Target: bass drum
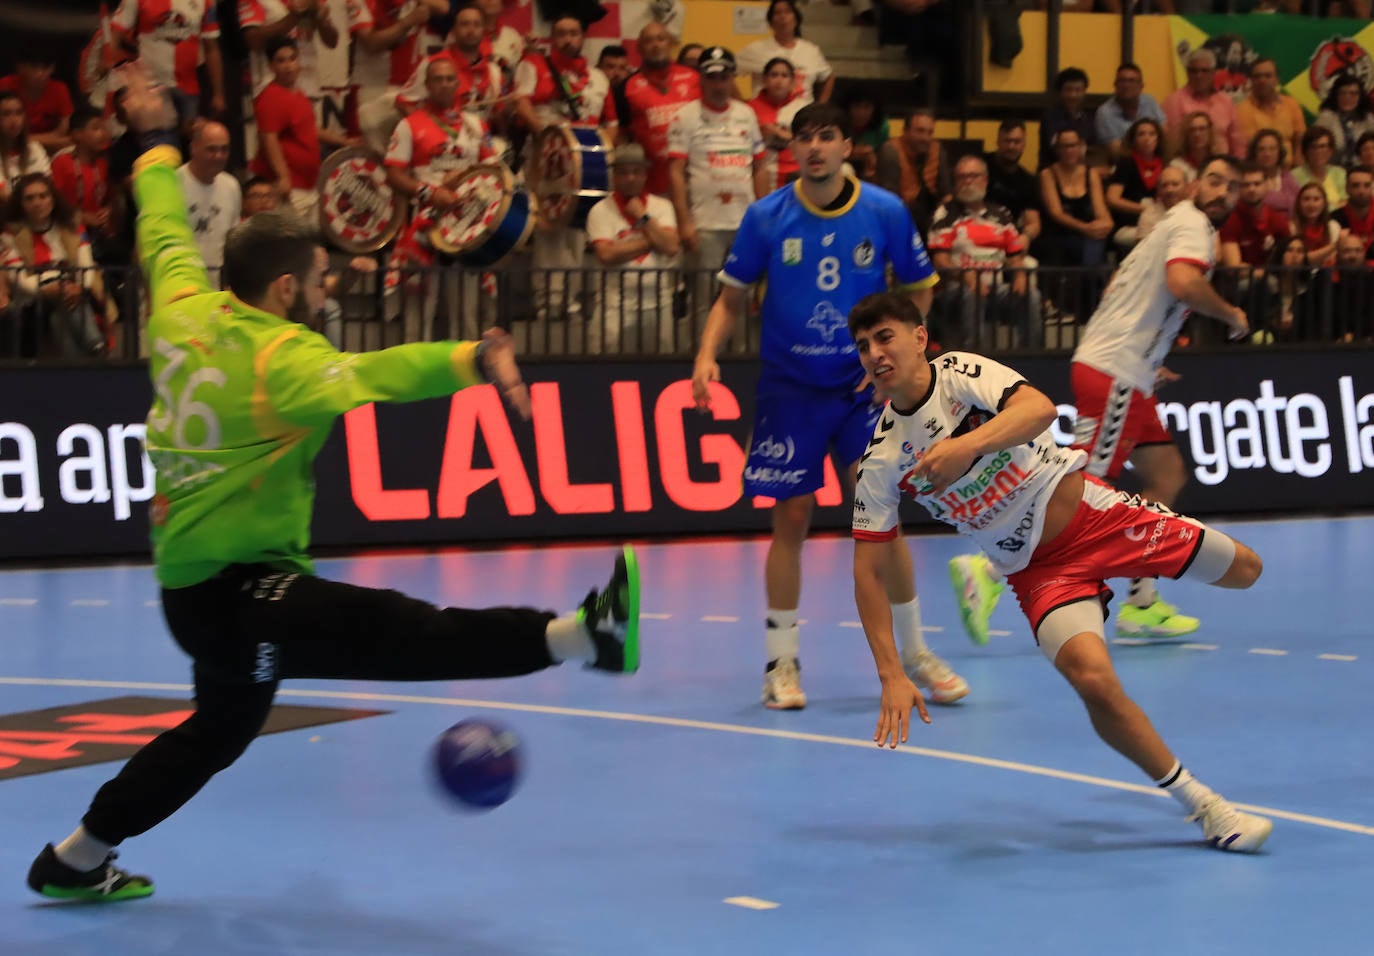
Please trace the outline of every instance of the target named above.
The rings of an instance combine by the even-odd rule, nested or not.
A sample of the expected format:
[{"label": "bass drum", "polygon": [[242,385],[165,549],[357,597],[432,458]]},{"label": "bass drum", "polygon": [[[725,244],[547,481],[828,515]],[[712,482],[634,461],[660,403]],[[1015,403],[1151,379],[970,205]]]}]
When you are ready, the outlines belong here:
[{"label": "bass drum", "polygon": [[408,204],[393,191],[387,180],[382,156],[367,148],[354,146],[335,151],[323,163],[318,180],[320,227],[330,245],[354,254],[368,254],[378,251],[395,237],[403,226]]},{"label": "bass drum", "polygon": [[610,165],[613,148],[612,140],[598,128],[560,126],[546,128],[536,139],[534,147],[534,181],[538,200],[547,222],[562,227],[584,228],[590,208],[610,193]]},{"label": "bass drum", "polygon": [[529,192],[516,184],[514,175],[506,167],[496,164],[484,164],[472,168],[462,175],[452,187],[458,198],[457,205],[438,216],[428,234],[430,243],[435,249],[452,257],[460,264],[476,268],[494,267],[527,243],[533,232],[535,221],[535,204]]}]

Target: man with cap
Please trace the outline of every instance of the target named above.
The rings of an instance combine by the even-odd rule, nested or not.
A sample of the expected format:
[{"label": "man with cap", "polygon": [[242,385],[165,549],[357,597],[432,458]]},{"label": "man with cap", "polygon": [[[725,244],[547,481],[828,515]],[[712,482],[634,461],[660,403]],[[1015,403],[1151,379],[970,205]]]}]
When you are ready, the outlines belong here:
[{"label": "man with cap", "polygon": [[705,49],[697,67],[701,77],[701,98],[682,107],[669,129],[668,144],[670,192],[689,269],[692,275],[692,332],[702,330],[714,299],[713,275],[721,267],[749,204],[771,191],[766,168],[766,151],[754,109],[734,97],[736,68],[735,56],[725,47],[715,46]]},{"label": "man with cap", "polygon": [[612,193],[591,208],[586,224],[590,246],[604,270],[600,275],[600,310],[589,331],[589,352],[666,353],[674,351],[672,302],[679,248],[677,221],[671,202],[647,191],[648,160],[644,148],[635,142],[617,147],[612,158]]},{"label": "man with cap", "polygon": [[625,81],[617,108],[620,115],[622,143],[631,139],[643,146],[650,163],[648,186],[649,192],[662,196],[669,195],[668,135],[671,124],[683,106],[698,99],[701,93],[698,71],[694,68],[674,63],[671,57],[673,37],[663,24],[651,21],[639,34],[638,47],[642,62],[641,69]]}]

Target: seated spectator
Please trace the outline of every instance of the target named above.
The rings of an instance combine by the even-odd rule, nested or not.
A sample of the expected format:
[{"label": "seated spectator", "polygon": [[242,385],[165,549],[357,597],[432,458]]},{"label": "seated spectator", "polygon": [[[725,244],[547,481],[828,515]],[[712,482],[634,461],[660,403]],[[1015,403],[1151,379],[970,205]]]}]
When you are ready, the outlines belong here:
[{"label": "seated spectator", "polygon": [[188,219],[204,262],[213,280],[217,281],[223,264],[224,246],[229,230],[240,222],[241,189],[234,177],[225,171],[229,157],[230,139],[228,129],[216,121],[198,120],[193,127],[189,152],[191,158],[177,170],[186,200]]},{"label": "seated spectator", "polygon": [[113,197],[106,153],[110,144],[108,131],[100,113],[92,107],[83,105],[74,112],[70,128],[73,147],[58,154],[51,161],[51,174],[55,188],[64,201],[76,211],[81,225],[90,240],[95,260],[103,264],[126,264],[130,249],[123,244],[114,242],[120,231],[114,218]]},{"label": "seated spectator", "polygon": [[1358,166],[1347,173],[1347,204],[1336,211],[1333,216],[1336,223],[1347,233],[1357,236],[1368,246],[1374,239],[1374,174]]},{"label": "seated spectator", "polygon": [[679,246],[676,218],[672,204],[666,199],[647,192],[648,159],[639,144],[628,144],[615,149],[612,168],[613,193],[591,207],[586,229],[593,250],[604,271],[600,313],[589,332],[591,352],[670,353],[674,348],[674,321],[672,303],[676,282],[671,272],[677,265]]},{"label": "seated spectator", "polygon": [[56,60],[49,54],[21,46],[15,74],[0,79],[0,89],[18,95],[25,109],[28,133],[31,139],[51,154],[69,144],[69,123],[74,108],[70,93],[65,83],[52,78]]},{"label": "seated spectator", "polygon": [[923,108],[909,110],[905,120],[905,127],[900,137],[894,137],[881,147],[878,156],[877,184],[901,197],[911,211],[912,217],[923,236],[927,234],[936,209],[951,192],[951,181],[948,160],[935,136],[935,121],[933,111]]},{"label": "seated spectator", "polygon": [[1305,263],[1316,268],[1333,263],[1340,227],[1332,217],[1325,192],[1318,183],[1308,183],[1300,187],[1292,220],[1293,235],[1302,239],[1306,250]]},{"label": "seated spectator", "polygon": [[1163,145],[1163,129],[1155,119],[1143,118],[1133,123],[1124,138],[1125,153],[1119,161],[1106,185],[1105,199],[1115,223],[1114,243],[1122,251],[1129,251],[1139,240],[1138,225],[1141,214],[1147,205],[1152,205],[1154,192],[1165,164],[1160,152]]},{"label": "seated spectator", "polygon": [[1356,149],[1357,161],[1355,165],[1374,173],[1374,132],[1369,132],[1361,135],[1356,143]]},{"label": "seated spectator", "polygon": [[1167,165],[1161,173],[1154,195],[1154,202],[1144,207],[1137,225],[1138,241],[1143,241],[1175,205],[1189,197],[1188,184],[1181,170]]},{"label": "seated spectator", "polygon": [[1213,153],[1214,131],[1211,117],[1205,112],[1198,111],[1190,114],[1184,119],[1184,133],[1180,141],[1180,150],[1171,161],[1171,165],[1183,172],[1187,182],[1191,184],[1195,182],[1202,167]]},{"label": "seated spectator", "polygon": [[1237,156],[1244,155],[1245,143],[1236,124],[1234,103],[1230,95],[1216,88],[1217,60],[1214,52],[1205,48],[1197,48],[1186,59],[1187,84],[1167,96],[1162,104],[1165,115],[1165,127],[1170,136],[1169,149],[1176,153],[1180,152],[1186,117],[1195,112],[1207,113],[1212,122],[1213,136],[1211,151]]},{"label": "seated spectator", "polygon": [[748,102],[755,113],[766,148],[766,166],[771,187],[775,189],[794,181],[799,175],[799,164],[791,149],[791,123],[794,116],[806,104],[794,91],[793,69],[790,63],[781,56],[767,62],[763,72],[764,81],[762,90]]},{"label": "seated spectator", "polygon": [[1280,247],[1273,268],[1276,274],[1276,290],[1272,311],[1265,315],[1262,327],[1270,331],[1278,342],[1288,342],[1300,340],[1317,327],[1320,316],[1320,301],[1324,287],[1321,271],[1308,262],[1308,250],[1302,236],[1292,236]]},{"label": "seated spectator", "polygon": [[1098,142],[1107,146],[1111,157],[1116,160],[1129,151],[1129,147],[1121,142],[1138,120],[1151,119],[1162,129],[1164,121],[1163,111],[1153,97],[1143,92],[1143,72],[1135,63],[1123,63],[1117,71],[1114,83],[1114,95],[1100,105],[1094,115],[1094,124]]},{"label": "seated spectator", "polygon": [[962,348],[976,345],[987,348],[1038,347],[1043,340],[1038,292],[1032,287],[1024,270],[1025,245],[1009,210],[986,201],[989,178],[987,164],[982,158],[971,154],[960,159],[955,168],[955,196],[936,211],[928,245],[934,266],[942,272],[941,322],[936,336],[944,348]]},{"label": "seated spectator", "polygon": [[1310,183],[1321,186],[1332,210],[1346,203],[1346,172],[1344,168],[1334,165],[1331,160],[1334,150],[1334,137],[1327,127],[1314,125],[1304,135],[1302,143],[1303,162],[1293,170],[1293,178],[1300,187]]},{"label": "seated spectator", "polygon": [[1338,241],[1336,265],[1331,276],[1332,302],[1332,339],[1344,343],[1368,342],[1374,329],[1374,273],[1368,260],[1368,243],[1357,235],[1346,232]]},{"label": "seated spectator", "polygon": [[985,155],[989,176],[988,201],[1008,209],[1021,232],[1024,245],[1027,249],[1041,234],[1040,186],[1037,177],[1021,164],[1026,142],[1025,125],[1021,120],[1006,120],[999,125],[996,150]]},{"label": "seated spectator", "polygon": [[877,170],[877,151],[891,138],[888,124],[882,110],[874,96],[865,90],[857,89],[844,96],[844,104],[851,124],[853,149],[850,158],[850,162],[860,178],[866,181],[875,181]]},{"label": "seated spectator", "polygon": [[297,86],[300,64],[296,41],[284,36],[273,40],[268,44],[267,53],[273,79],[256,98],[254,108],[260,143],[259,150],[250,167],[255,175],[272,178],[282,200],[291,204],[300,215],[311,218],[317,205],[316,185],[321,159],[317,122],[309,99]]},{"label": "seated spectator", "polygon": [[1333,151],[1329,161],[1338,167],[1351,167],[1359,161],[1358,143],[1361,136],[1374,132],[1374,115],[1366,104],[1363,82],[1353,74],[1341,73],[1333,80],[1314,125],[1321,126],[1331,132]]},{"label": "seated spectator", "polygon": [[50,175],[51,171],[50,161],[46,150],[29,136],[24,105],[18,94],[10,91],[0,91],[0,203],[7,202],[11,198],[13,186],[24,176],[34,173]]},{"label": "seated spectator", "polygon": [[7,212],[5,267],[13,273],[14,308],[22,298],[25,315],[22,353],[31,356],[81,357],[105,354],[108,346],[94,306],[103,306],[103,293],[89,244],[83,237],[74,210],[57,194],[46,174],[28,173],[16,181]]},{"label": "seated spectator", "polygon": [[1046,214],[1039,258],[1044,266],[1094,266],[1103,263],[1105,255],[1105,241],[1114,226],[1106,205],[1100,175],[1085,162],[1086,145],[1076,130],[1067,128],[1059,133],[1054,144],[1059,159],[1041,171],[1041,202]]},{"label": "seated spectator", "polygon": [[1265,203],[1266,187],[1264,174],[1257,166],[1249,165],[1243,170],[1240,200],[1220,231],[1221,253],[1220,261],[1223,266],[1234,268],[1245,266],[1261,272],[1273,256],[1276,248],[1283,245],[1292,232],[1288,217]]},{"label": "seated spectator", "polygon": [[766,18],[773,36],[747,44],[737,55],[738,69],[743,74],[753,74],[753,90],[758,91],[762,85],[762,72],[766,63],[776,57],[785,57],[795,69],[794,92],[806,103],[814,101],[827,102],[832,94],[836,78],[821,48],[811,41],[802,38],[801,27],[803,18],[798,0],[771,0],[766,12]]},{"label": "seated spectator", "polygon": [[268,178],[253,176],[245,182],[242,188],[241,209],[241,217],[244,221],[258,213],[279,208],[279,198],[274,183]]},{"label": "seated spectator", "polygon": [[1248,145],[1261,130],[1274,130],[1282,137],[1287,154],[1294,159],[1299,155],[1301,139],[1307,128],[1302,108],[1293,97],[1280,91],[1276,61],[1269,58],[1259,58],[1251,66],[1249,75],[1250,93],[1236,105],[1236,120],[1242,138]]},{"label": "seated spectator", "polygon": [[1058,103],[1043,114],[1040,123],[1040,141],[1039,166],[1043,168],[1055,162],[1057,157],[1052,143],[1059,132],[1066,129],[1074,129],[1085,146],[1094,146],[1099,142],[1093,117],[1083,108],[1089,80],[1085,71],[1075,66],[1060,70],[1055,79],[1055,87]]},{"label": "seated spectator", "polygon": [[1281,135],[1273,130],[1261,130],[1250,144],[1247,155],[1250,162],[1258,166],[1264,175],[1266,188],[1265,203],[1274,210],[1290,217],[1296,200],[1299,185],[1289,170],[1286,150]]}]

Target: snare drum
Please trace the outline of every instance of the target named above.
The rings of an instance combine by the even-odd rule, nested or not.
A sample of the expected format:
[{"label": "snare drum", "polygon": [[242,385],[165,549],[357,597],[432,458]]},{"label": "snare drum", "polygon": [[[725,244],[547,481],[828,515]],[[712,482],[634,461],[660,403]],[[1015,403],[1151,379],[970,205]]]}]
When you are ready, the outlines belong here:
[{"label": "snare drum", "polygon": [[323,162],[318,179],[320,222],[322,230],[334,246],[354,254],[367,254],[379,250],[394,238],[403,224],[407,206],[394,192],[388,182],[382,156],[364,147],[348,147],[334,152]]},{"label": "snare drum", "polygon": [[428,234],[430,243],[436,250],[453,256],[461,265],[478,268],[493,267],[527,242],[533,231],[535,221],[533,200],[529,192],[517,186],[510,170],[500,164],[484,164],[472,168],[462,175],[452,187],[458,198],[458,204],[438,217]]},{"label": "snare drum", "polygon": [[534,150],[538,201],[547,221],[558,226],[584,227],[590,208],[610,193],[610,164],[613,147],[611,139],[598,128],[558,126],[546,128],[536,140]]}]

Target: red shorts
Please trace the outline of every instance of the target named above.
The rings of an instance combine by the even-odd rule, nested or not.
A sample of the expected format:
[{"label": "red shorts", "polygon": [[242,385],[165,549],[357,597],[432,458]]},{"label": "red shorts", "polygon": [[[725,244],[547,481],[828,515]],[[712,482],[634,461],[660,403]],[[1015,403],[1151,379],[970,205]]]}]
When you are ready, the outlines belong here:
[{"label": "red shorts", "polygon": [[1081,363],[1071,365],[1071,384],[1077,410],[1073,447],[1088,453],[1087,473],[1112,480],[1119,476],[1131,454],[1138,446],[1172,443],[1173,438],[1161,423],[1155,398],[1094,368]]},{"label": "red shorts", "polygon": [[1115,489],[1091,475],[1085,475],[1084,496],[1068,526],[1053,540],[1036,548],[1028,567],[1007,576],[1034,634],[1047,614],[1062,606],[1092,597],[1102,600],[1104,609],[1112,593],[1104,581],[1109,578],[1161,577],[1178,578],[1188,569],[1202,542],[1203,525],[1176,514],[1163,505]]}]

